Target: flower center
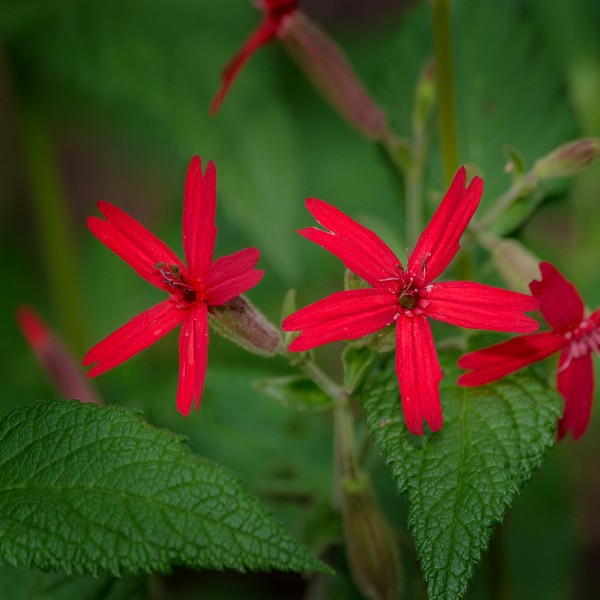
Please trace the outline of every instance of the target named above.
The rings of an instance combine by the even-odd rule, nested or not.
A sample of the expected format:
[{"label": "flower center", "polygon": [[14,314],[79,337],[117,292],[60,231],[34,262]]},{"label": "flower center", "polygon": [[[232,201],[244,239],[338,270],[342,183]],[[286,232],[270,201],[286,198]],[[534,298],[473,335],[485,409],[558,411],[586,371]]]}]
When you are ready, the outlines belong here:
[{"label": "flower center", "polygon": [[422,288],[414,286],[414,278],[411,277],[402,287],[398,295],[398,303],[401,309],[401,313],[408,317],[418,316],[424,313],[426,308],[430,302],[427,298],[428,287]]},{"label": "flower center", "polygon": [[153,267],[159,271],[163,278],[163,283],[167,285],[173,289],[172,299],[175,303],[177,308],[184,308],[198,300],[204,300],[204,292],[188,282],[184,277],[181,271],[181,266],[176,264],[170,264],[168,265],[163,262],[157,262]]},{"label": "flower center", "polygon": [[590,319],[586,319],[575,330],[567,332],[564,336],[570,343],[570,354],[572,358],[578,358],[592,351],[600,354],[600,327]]},{"label": "flower center", "polygon": [[399,303],[404,309],[413,310],[417,304],[418,299],[416,291],[410,295],[403,293],[399,296]]}]

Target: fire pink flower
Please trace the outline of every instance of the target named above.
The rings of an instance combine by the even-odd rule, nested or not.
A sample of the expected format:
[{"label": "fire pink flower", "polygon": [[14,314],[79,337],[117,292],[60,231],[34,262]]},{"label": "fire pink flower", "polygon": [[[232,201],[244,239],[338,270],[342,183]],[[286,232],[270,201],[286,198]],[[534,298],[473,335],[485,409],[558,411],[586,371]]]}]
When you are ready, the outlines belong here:
[{"label": "fire pink flower", "polygon": [[505,331],[530,332],[537,330],[537,322],[523,313],[538,308],[539,302],[532,297],[476,283],[460,281],[434,283],[434,279],[443,272],[459,249],[459,240],[477,207],[483,190],[483,181],[476,176],[465,190],[466,173],[463,166],[457,173],[448,192],[420,238],[405,268],[389,247],[374,233],[329,204],[317,199],[306,199],[307,208],[319,223],[330,231],[313,228],[302,229],[299,233],[337,256],[348,268],[370,284],[370,288],[339,292],[302,309],[285,319],[282,325],[284,330],[302,332],[289,346],[289,351],[304,351],[329,342],[356,339],[380,330],[395,322],[396,334],[396,367],[406,425],[412,433],[423,434],[423,418],[434,432],[442,427],[442,414],[439,395],[439,382],[442,376],[430,327],[427,317],[463,327]]},{"label": "fire pink flower", "polygon": [[195,156],[189,166],[185,184],[183,218],[183,243],[187,266],[183,263],[171,249],[125,212],[106,202],[100,202],[98,206],[106,220],[93,216],[88,218],[88,227],[98,239],[130,265],[141,277],[168,293],[168,298],[137,316],[92,348],[83,359],[84,366],[97,363],[88,373],[89,377],[97,376],[117,366],[152,344],[180,324],[182,325],[179,341],[180,358],[177,409],[187,416],[194,402],[197,410],[202,394],[207,366],[208,344],[208,315],[210,307],[222,305],[255,286],[263,276],[263,270],[254,270],[260,252],[254,248],[248,248],[212,261],[217,229],[215,225],[216,199],[216,169],[210,161],[203,176],[200,157]]},{"label": "fire pink flower", "polygon": [[273,40],[278,34],[283,19],[297,9],[298,0],[258,0],[259,7],[264,10],[264,15],[260,23],[233,58],[224,69],[222,75],[222,85],[210,106],[210,114],[216,114],[230,87],[238,73],[254,53],[262,46]]},{"label": "fire pink flower", "polygon": [[460,376],[458,382],[461,386],[477,386],[491,382],[542,359],[560,350],[557,378],[557,387],[565,401],[565,412],[558,425],[558,435],[561,440],[570,429],[575,440],[585,432],[589,422],[594,392],[594,378],[592,360],[592,352],[600,353],[600,308],[585,318],[583,301],[573,284],[565,279],[551,263],[543,262],[539,264],[542,277],[541,281],[533,280],[530,285],[533,296],[539,299],[541,312],[553,330],[520,337],[477,351],[466,354],[458,362],[459,366],[473,371]]}]

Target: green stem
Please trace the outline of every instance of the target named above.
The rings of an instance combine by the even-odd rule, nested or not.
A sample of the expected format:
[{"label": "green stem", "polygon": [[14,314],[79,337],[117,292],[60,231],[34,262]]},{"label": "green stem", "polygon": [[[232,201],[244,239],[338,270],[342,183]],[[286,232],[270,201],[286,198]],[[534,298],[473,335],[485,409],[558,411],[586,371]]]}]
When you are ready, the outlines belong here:
[{"label": "green stem", "polygon": [[458,141],[457,134],[453,72],[452,51],[452,36],[450,0],[432,0],[433,16],[433,28],[435,52],[438,106],[438,114],[440,130],[443,169],[445,184],[449,186],[459,165]]},{"label": "green stem", "polygon": [[338,486],[343,485],[346,480],[355,481],[361,476],[366,478],[366,476],[359,467],[356,452],[354,436],[354,421],[347,396],[340,398],[336,403],[334,411],[334,425],[336,444],[336,457]]},{"label": "green stem", "polygon": [[83,346],[84,332],[84,321],[81,308],[80,281],[76,247],[72,232],[68,202],[56,161],[47,124],[38,110],[22,99],[19,118],[21,143],[24,161],[26,167],[38,232],[39,246],[42,264],[40,271],[46,274],[48,290],[70,347],[80,350]]},{"label": "green stem", "polygon": [[537,180],[536,174],[531,171],[514,182],[506,192],[497,200],[486,214],[478,221],[474,225],[476,229],[485,229],[490,227],[496,219],[502,215],[519,197],[532,191],[535,187]]},{"label": "green stem", "polygon": [[422,179],[421,170],[415,167],[406,172],[405,181],[406,204],[405,208],[406,222],[406,247],[412,250],[415,246],[422,229]]}]

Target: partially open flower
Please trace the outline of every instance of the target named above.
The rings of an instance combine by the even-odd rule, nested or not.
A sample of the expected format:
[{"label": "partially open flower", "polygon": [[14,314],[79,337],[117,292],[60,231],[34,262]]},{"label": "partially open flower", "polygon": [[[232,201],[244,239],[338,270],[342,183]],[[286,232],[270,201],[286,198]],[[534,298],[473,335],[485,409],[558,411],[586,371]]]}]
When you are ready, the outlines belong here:
[{"label": "partially open flower", "polygon": [[584,433],[589,423],[594,391],[594,377],[591,353],[600,353],[600,308],[586,317],[583,301],[573,284],[565,279],[551,263],[543,262],[539,265],[542,275],[541,281],[533,280],[530,285],[533,296],[539,299],[541,312],[553,330],[515,338],[506,342],[466,354],[458,362],[459,366],[472,371],[459,377],[458,384],[465,386],[479,386],[496,380],[560,351],[559,364],[557,374],[557,387],[565,401],[565,411],[558,427],[558,435],[561,440],[570,429],[575,440]]}]

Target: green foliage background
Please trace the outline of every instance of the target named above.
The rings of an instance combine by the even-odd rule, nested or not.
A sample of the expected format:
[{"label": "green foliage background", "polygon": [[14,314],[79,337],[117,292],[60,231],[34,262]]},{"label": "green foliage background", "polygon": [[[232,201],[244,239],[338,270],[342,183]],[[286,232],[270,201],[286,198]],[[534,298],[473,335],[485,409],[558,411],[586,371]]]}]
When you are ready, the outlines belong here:
[{"label": "green foliage background", "polygon": [[[87,232],[85,215],[96,214],[95,201],[104,198],[126,209],[179,252],[183,183],[186,166],[193,153],[216,162],[219,178],[217,255],[251,245],[259,247],[266,278],[249,296],[276,322],[285,290],[296,286],[300,306],[340,287],[343,276],[338,261],[292,232],[312,222],[302,203],[306,196],[320,197],[373,227],[402,255],[404,246],[402,192],[381,153],[342,121],[316,93],[277,43],[259,51],[240,76],[216,119],[208,118],[208,105],[217,88],[221,68],[258,20],[258,13],[244,0],[173,0],[0,0],[0,238],[3,249],[0,353],[5,369],[0,385],[1,413],[55,394],[19,334],[12,314],[22,301],[33,305],[61,335],[79,360],[86,349],[160,296]],[[487,185],[482,205],[488,206],[509,184],[502,147],[508,143],[520,149],[528,163],[574,137],[600,134],[600,5],[593,0],[473,2],[457,0],[453,7],[461,161],[479,165]],[[174,409],[178,343],[174,335],[95,382],[105,401],[141,409],[151,423],[188,435],[192,449],[236,471],[291,529],[314,549],[339,538],[339,524],[330,512],[331,446],[328,414],[293,412],[254,390],[250,381],[289,374],[284,362],[255,359],[213,335],[206,389],[200,411],[184,419]],[[598,407],[590,431],[576,444],[567,441],[556,448],[515,505],[500,540],[507,549],[506,577],[516,598],[579,598],[600,582],[588,564],[597,564],[600,532],[597,508],[600,498]],[[343,6],[338,19],[324,24],[347,53],[400,132],[408,132],[414,82],[432,48],[427,2],[407,6],[399,6],[364,24],[348,23]],[[557,185],[537,212],[514,234],[575,282],[590,307],[600,306],[600,169],[597,164],[571,186]],[[40,241],[40,205],[58,196],[66,204],[76,251],[56,273],[47,270],[48,248]],[[194,580],[217,598],[279,597],[267,579],[240,580],[203,575]],[[368,457],[387,515],[403,532],[407,516],[389,475],[372,449]],[[435,131],[431,136],[426,193],[431,211],[442,189]],[[330,598],[352,598],[355,593],[345,579],[343,559],[333,551],[341,575],[327,589]],[[473,598],[485,597],[487,569],[485,562],[470,593]],[[333,372],[340,369],[335,347],[318,354]],[[408,578],[419,579],[416,564],[408,548],[404,560]],[[478,267],[490,283],[497,279],[483,252]],[[196,597],[198,587],[188,593],[184,580],[177,597]],[[78,310],[66,309],[64,295]]]}]

